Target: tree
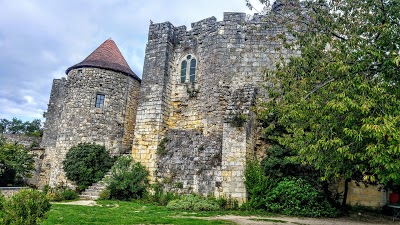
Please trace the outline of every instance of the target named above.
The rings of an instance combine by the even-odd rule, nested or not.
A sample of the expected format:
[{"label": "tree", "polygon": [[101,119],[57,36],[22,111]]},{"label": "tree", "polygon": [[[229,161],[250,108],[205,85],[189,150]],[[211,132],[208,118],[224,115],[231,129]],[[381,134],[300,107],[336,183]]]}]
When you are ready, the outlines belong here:
[{"label": "tree", "polygon": [[113,164],[114,160],[110,156],[105,147],[100,145],[88,143],[79,143],[78,145],[74,146],[69,150],[63,163],[67,178],[75,182],[78,186],[78,190],[81,191],[85,189],[90,185],[102,179],[107,171],[110,169]]},{"label": "tree", "polygon": [[11,121],[6,119],[0,119],[0,133],[13,134],[21,134],[31,136],[37,136],[41,137],[43,134],[43,129],[42,124],[40,119],[35,119],[31,122],[28,121],[24,122],[22,120],[15,118],[14,117]]},{"label": "tree", "polygon": [[[342,177],[348,181],[353,178],[367,182],[379,182],[387,185],[400,184],[400,99],[400,58],[399,54],[400,32],[400,2],[396,0],[308,0],[300,2],[292,1],[274,14],[287,29],[279,37],[285,48],[299,51],[300,55],[290,57],[290,60],[280,60],[275,69],[267,72],[266,79],[275,84],[269,89],[271,99],[259,105],[258,114],[265,127],[264,131],[266,138],[297,153],[294,160],[313,167],[320,172],[322,181]],[[346,193],[343,203],[346,204]],[[290,1],[283,1],[284,5]]]},{"label": "tree", "polygon": [[7,128],[8,132],[12,134],[23,134],[25,130],[25,128],[24,124],[21,120],[14,117],[10,122],[9,126]]},{"label": "tree", "polygon": [[4,186],[16,184],[21,183],[23,177],[29,177],[33,169],[34,171],[34,162],[33,155],[28,152],[30,151],[21,144],[11,143],[7,143],[6,140],[1,138],[0,141],[0,186]]},{"label": "tree", "polygon": [[5,133],[7,132],[7,128],[9,125],[10,123],[11,122],[6,119],[0,119],[0,133]]},{"label": "tree", "polygon": [[27,121],[24,123],[25,132],[23,133],[26,135],[32,136],[36,136],[40,137],[43,136],[43,129],[42,124],[40,119],[35,119],[31,122]]}]

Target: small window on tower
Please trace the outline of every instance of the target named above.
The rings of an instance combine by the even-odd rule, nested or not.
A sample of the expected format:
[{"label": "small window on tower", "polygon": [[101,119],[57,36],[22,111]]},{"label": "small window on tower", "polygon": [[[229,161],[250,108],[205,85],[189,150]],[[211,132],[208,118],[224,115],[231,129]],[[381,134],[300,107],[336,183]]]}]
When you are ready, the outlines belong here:
[{"label": "small window on tower", "polygon": [[98,108],[104,108],[104,103],[105,95],[103,94],[97,94],[96,99],[95,107]]}]

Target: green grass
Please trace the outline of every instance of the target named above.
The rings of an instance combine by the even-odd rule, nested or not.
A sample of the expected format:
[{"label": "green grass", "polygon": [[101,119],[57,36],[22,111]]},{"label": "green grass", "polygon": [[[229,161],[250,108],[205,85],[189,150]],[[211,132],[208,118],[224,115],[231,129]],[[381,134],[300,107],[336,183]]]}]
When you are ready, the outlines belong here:
[{"label": "green grass", "polygon": [[85,224],[151,224],[183,224],[187,225],[194,224],[234,224],[230,222],[219,220],[205,220],[201,217],[209,217],[219,215],[227,214],[228,211],[214,212],[203,212],[175,211],[169,210],[165,207],[137,202],[107,201],[98,201],[99,206],[81,206],[71,205],[53,204],[46,220],[41,225],[60,224],[66,225]]}]

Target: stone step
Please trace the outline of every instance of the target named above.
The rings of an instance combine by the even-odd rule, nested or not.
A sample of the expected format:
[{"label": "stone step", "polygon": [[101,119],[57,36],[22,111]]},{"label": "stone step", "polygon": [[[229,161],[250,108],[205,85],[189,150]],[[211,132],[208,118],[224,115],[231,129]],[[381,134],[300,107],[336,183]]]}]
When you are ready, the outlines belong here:
[{"label": "stone step", "polygon": [[92,200],[96,200],[98,199],[101,192],[107,188],[107,183],[106,185],[105,179],[110,177],[111,176],[111,172],[107,172],[104,177],[103,179],[98,182],[93,184],[90,186],[84,191],[83,191],[79,197],[80,197],[80,199]]},{"label": "stone step", "polygon": [[89,200],[95,200],[99,199],[99,196],[97,195],[79,195],[80,199]]},{"label": "stone step", "polygon": [[107,188],[106,186],[91,186],[86,189],[87,190],[103,190]]},{"label": "stone step", "polygon": [[83,195],[99,195],[100,193],[100,191],[86,191],[81,194]]}]

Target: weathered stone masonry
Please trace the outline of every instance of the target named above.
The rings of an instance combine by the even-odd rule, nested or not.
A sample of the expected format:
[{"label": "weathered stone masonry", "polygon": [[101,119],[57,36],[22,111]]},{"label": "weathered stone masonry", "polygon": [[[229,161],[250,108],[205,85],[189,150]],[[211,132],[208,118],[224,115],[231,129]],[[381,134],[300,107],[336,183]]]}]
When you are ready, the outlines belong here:
[{"label": "weathered stone masonry", "polygon": [[[281,44],[270,41],[267,37],[276,35],[277,29],[265,29],[264,19],[256,14],[252,19],[247,19],[245,13],[224,13],[224,20],[217,22],[215,16],[192,24],[192,30],[187,31],[185,26],[175,27],[169,22],[150,25],[149,35],[143,72],[143,78],[137,116],[133,149],[133,157],[145,165],[149,169],[153,181],[161,182],[166,189],[186,193],[193,191],[205,194],[229,196],[242,201],[247,197],[244,183],[244,172],[246,157],[253,155],[255,147],[253,116],[250,112],[250,108],[255,102],[259,84],[262,80],[263,70],[267,67],[274,65],[274,61],[278,56],[276,49]],[[189,55],[197,59],[195,82],[181,83],[181,61]],[[242,127],[233,127],[230,123],[232,116],[242,114],[248,119]],[[164,151],[159,153],[160,142]]]},{"label": "weathered stone masonry", "polygon": [[[48,184],[54,186],[61,182],[67,182],[61,165],[68,150],[79,143],[86,142],[104,145],[111,154],[116,155],[130,152],[136,118],[136,112],[140,83],[140,79],[129,70],[128,74],[113,64],[105,64],[112,60],[114,64],[115,59],[108,59],[101,54],[115,51],[116,46],[111,40],[107,41],[81,63],[67,70],[69,79],[54,80],[47,116],[42,144],[46,149],[46,154],[41,184]],[[105,96],[104,107],[95,107],[97,93]]]}]

